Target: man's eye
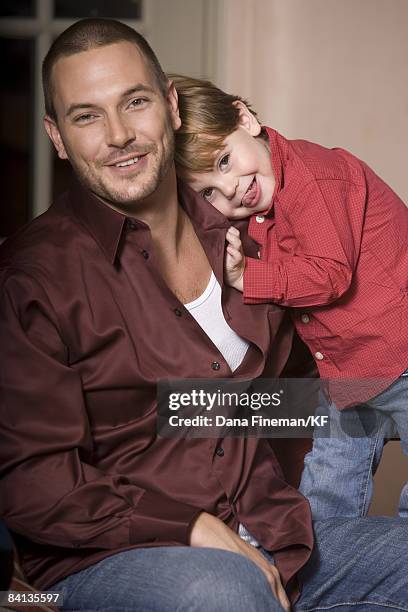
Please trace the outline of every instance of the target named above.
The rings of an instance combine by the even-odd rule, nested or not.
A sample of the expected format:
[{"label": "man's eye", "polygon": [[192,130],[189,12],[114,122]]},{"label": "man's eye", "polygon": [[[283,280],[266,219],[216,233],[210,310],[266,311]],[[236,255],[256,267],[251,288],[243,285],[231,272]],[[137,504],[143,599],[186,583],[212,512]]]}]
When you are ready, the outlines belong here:
[{"label": "man's eye", "polygon": [[92,120],[96,116],[90,113],[85,113],[87,114],[83,114],[75,118],[75,122],[78,123],[84,123]]},{"label": "man's eye", "polygon": [[214,191],[215,190],[211,187],[209,187],[201,191],[201,195],[207,200],[210,201]]},{"label": "man's eye", "polygon": [[225,154],[219,161],[219,165],[218,163],[220,170],[221,170],[225,169],[228,165],[230,157],[230,155],[229,154]]},{"label": "man's eye", "polygon": [[147,99],[145,98],[136,98],[131,101],[129,106],[135,108],[135,107],[139,107],[143,105],[147,102]]}]

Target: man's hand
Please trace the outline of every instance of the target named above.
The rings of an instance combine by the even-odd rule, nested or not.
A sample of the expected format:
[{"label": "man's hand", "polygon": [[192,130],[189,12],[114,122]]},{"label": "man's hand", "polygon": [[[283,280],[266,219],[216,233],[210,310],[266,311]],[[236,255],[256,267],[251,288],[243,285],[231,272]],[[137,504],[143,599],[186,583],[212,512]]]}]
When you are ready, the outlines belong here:
[{"label": "man's hand", "polygon": [[247,543],[219,519],[203,511],[196,519],[191,532],[190,541],[190,545],[196,547],[206,547],[220,549],[240,554],[248,558],[259,567],[266,577],[271,587],[271,589],[275,597],[286,612],[290,612],[290,604],[287,597],[281,582],[278,570],[265,558],[259,550]]},{"label": "man's hand", "polygon": [[243,251],[239,230],[233,227],[230,227],[227,232],[226,237],[228,243],[226,248],[224,269],[225,275],[225,282],[230,286],[242,292],[243,292],[243,275],[245,267],[245,257]]}]

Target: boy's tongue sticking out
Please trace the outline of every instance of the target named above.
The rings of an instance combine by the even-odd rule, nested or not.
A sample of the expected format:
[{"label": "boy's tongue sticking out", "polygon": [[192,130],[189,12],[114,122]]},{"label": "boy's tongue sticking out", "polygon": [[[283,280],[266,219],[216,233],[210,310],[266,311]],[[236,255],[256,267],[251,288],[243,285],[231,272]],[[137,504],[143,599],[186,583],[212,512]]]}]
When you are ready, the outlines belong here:
[{"label": "boy's tongue sticking out", "polygon": [[241,205],[247,208],[252,208],[256,206],[260,198],[261,194],[261,189],[256,179],[255,175],[241,201]]}]

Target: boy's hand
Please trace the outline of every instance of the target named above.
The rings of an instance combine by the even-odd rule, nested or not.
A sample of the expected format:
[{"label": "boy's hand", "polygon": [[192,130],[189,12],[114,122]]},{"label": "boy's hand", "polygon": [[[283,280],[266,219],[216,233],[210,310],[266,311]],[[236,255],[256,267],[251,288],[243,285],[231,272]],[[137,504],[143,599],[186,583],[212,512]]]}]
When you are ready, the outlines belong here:
[{"label": "boy's hand", "polygon": [[227,232],[226,237],[227,242],[224,267],[225,279],[226,284],[242,292],[243,292],[243,275],[245,267],[245,257],[243,251],[239,230],[233,227],[230,227]]}]

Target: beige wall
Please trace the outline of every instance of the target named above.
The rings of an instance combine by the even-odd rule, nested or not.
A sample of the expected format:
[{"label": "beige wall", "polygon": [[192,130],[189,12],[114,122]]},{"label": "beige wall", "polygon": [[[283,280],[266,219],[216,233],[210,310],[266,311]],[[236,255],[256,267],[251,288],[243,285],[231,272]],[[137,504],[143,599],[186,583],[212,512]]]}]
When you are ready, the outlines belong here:
[{"label": "beige wall", "polygon": [[[344,146],[368,162],[408,203],[408,79],[407,75],[408,51],[408,0],[223,0],[220,24],[223,33],[219,47],[223,60],[218,73],[218,82],[229,91],[249,97],[265,122],[292,138],[305,138],[329,146]],[[391,514],[395,512],[402,483],[408,479],[408,460],[402,454],[398,443],[392,441],[385,449],[384,458],[376,478],[375,494],[372,513]]]},{"label": "beige wall", "polygon": [[407,76],[408,48],[408,0],[224,0],[224,66],[218,81],[231,91],[242,93],[250,97],[262,119],[289,137],[305,138],[329,146],[344,146],[371,164],[378,173],[385,178],[404,199],[408,201],[407,159],[408,127],[408,80]]}]

